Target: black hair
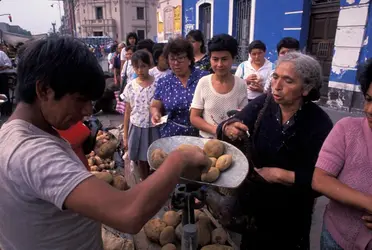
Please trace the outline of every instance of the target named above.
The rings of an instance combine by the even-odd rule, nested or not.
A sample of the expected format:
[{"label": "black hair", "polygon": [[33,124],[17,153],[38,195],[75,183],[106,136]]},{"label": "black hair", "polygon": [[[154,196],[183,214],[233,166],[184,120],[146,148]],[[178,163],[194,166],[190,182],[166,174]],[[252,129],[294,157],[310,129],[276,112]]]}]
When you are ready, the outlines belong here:
[{"label": "black hair", "polygon": [[150,66],[151,64],[151,60],[150,56],[148,52],[141,50],[137,50],[132,56],[131,61],[133,66],[136,67],[138,66],[140,61],[141,61],[146,64]]},{"label": "black hair", "polygon": [[153,47],[155,43],[150,39],[144,39],[142,40],[141,40],[137,43],[136,50],[140,50],[145,49],[152,54],[153,52]]},{"label": "black hair", "polygon": [[51,88],[55,93],[55,99],[58,100],[67,94],[78,93],[89,100],[96,100],[100,98],[104,91],[105,87],[105,82],[104,73],[100,65],[94,55],[83,42],[77,39],[69,37],[49,37],[45,39],[37,40],[27,43],[20,53],[19,63],[17,69],[17,97],[19,101],[31,104],[36,100],[36,82],[38,81],[42,84]]},{"label": "black hair", "polygon": [[126,41],[126,45],[128,46],[132,45],[129,43],[129,39],[131,38],[134,38],[135,40],[135,46],[138,42],[138,38],[137,33],[133,32],[131,32],[127,34]]},{"label": "black hair", "polygon": [[282,48],[286,48],[296,50],[296,51],[300,50],[300,44],[298,40],[294,38],[290,37],[283,37],[285,38],[281,39],[277,45],[277,51],[278,55],[279,53]]},{"label": "black hair", "polygon": [[361,90],[364,96],[366,96],[367,93],[372,81],[372,58],[369,58],[367,61],[359,66],[357,72],[357,78],[361,86]]},{"label": "black hair", "polygon": [[248,48],[248,52],[251,53],[253,49],[259,49],[265,52],[266,52],[266,45],[260,40],[254,40],[256,41],[252,41],[249,45]]},{"label": "black hair", "polygon": [[182,53],[186,53],[187,57],[190,61],[191,62],[190,67],[194,66],[195,61],[194,57],[194,53],[192,44],[186,39],[181,37],[177,37],[179,38],[172,39],[165,47],[164,51],[164,55],[167,59],[169,55],[169,54],[173,54],[177,55]]},{"label": "black hair", "polygon": [[200,51],[201,53],[205,53],[206,51],[204,37],[203,33],[199,30],[190,30],[186,36],[187,40],[188,39],[192,38],[194,40],[201,43],[200,47]]},{"label": "black hair", "polygon": [[130,50],[133,52],[137,51],[136,50],[136,46],[132,45],[128,45],[130,46],[127,46],[124,48],[126,52]]},{"label": "black hair", "polygon": [[159,58],[163,53],[164,47],[165,47],[165,43],[156,43],[153,47],[153,59],[156,66],[158,64],[158,60]]},{"label": "black hair", "polygon": [[220,34],[222,35],[217,35],[212,38],[208,43],[208,52],[210,56],[212,51],[229,51],[233,59],[237,55],[238,51],[238,44],[237,40],[233,37],[229,35],[225,34]]},{"label": "black hair", "polygon": [[113,44],[111,47],[110,51],[112,52],[110,53],[115,53],[117,51],[118,45],[117,44]]}]

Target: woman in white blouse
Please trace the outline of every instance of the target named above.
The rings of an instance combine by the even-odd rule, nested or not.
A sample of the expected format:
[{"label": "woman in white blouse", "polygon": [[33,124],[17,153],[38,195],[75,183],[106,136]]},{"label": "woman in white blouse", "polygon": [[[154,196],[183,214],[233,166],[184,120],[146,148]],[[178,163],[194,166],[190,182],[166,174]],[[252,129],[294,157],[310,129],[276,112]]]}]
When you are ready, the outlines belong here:
[{"label": "woman in white blouse", "polygon": [[245,80],[231,74],[231,69],[234,59],[237,54],[237,42],[232,36],[225,34],[221,34],[213,37],[208,43],[208,50],[212,69],[214,73],[206,76],[200,79],[195,91],[191,107],[190,120],[193,125],[200,130],[200,136],[206,138],[216,138],[216,131],[218,124],[227,119],[227,112],[231,110],[242,109],[248,102]]}]

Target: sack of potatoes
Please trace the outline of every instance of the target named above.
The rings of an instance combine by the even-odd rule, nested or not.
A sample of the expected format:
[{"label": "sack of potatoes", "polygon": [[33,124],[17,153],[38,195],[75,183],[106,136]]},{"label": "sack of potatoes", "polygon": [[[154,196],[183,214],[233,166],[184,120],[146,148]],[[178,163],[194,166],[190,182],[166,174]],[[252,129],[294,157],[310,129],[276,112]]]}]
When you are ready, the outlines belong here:
[{"label": "sack of potatoes", "polygon": [[[221,173],[225,171],[230,168],[233,162],[232,154],[225,154],[225,147],[223,143],[219,140],[215,139],[211,139],[205,143],[203,148],[193,145],[187,144],[183,144],[179,146],[176,150],[187,150],[190,148],[196,148],[204,153],[209,159],[210,165],[206,168],[200,169],[196,168],[191,171],[188,169],[187,173],[183,173],[182,177],[193,180],[206,182],[211,183],[215,182],[220,177]],[[168,155],[168,154],[161,149],[155,149],[151,154],[151,160],[153,167],[157,169],[164,162]]]},{"label": "sack of potatoes", "polygon": [[[170,210],[170,211],[165,212],[162,218],[154,218],[147,222],[144,227],[144,232],[149,240],[160,245],[162,250],[175,250],[181,243],[183,230],[182,223],[182,216],[180,212]],[[194,210],[195,220],[197,232],[198,247],[209,250],[219,249],[224,250],[232,250],[231,246],[227,246],[227,232],[223,228],[215,227],[209,217],[201,210]],[[218,246],[222,246],[225,248],[213,248]]]}]

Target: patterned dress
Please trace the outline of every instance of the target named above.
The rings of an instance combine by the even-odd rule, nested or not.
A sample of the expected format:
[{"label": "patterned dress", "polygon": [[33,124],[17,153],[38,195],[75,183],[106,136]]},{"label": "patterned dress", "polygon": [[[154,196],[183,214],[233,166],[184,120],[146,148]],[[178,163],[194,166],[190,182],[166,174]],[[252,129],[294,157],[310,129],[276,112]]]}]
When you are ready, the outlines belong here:
[{"label": "patterned dress", "polygon": [[212,73],[211,65],[210,63],[210,59],[208,55],[206,53],[199,61],[195,62],[195,65],[194,65],[196,69],[198,69]]},{"label": "patterned dress", "polygon": [[168,137],[178,135],[198,136],[198,130],[190,124],[190,107],[198,81],[204,76],[209,74],[209,72],[192,68],[190,77],[185,88],[173,72],[172,73],[158,80],[155,92],[154,99],[162,102],[164,106],[166,115],[168,115],[168,122],[160,127],[160,133],[161,137]]}]

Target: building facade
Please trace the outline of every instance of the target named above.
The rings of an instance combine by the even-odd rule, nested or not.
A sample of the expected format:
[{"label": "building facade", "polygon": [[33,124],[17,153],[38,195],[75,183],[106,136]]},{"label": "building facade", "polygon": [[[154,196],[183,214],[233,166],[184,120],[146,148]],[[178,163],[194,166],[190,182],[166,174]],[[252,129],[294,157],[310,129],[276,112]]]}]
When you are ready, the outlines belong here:
[{"label": "building facade", "polygon": [[174,38],[178,36],[182,36],[182,0],[159,0],[157,8],[157,42],[167,42],[170,38]]},{"label": "building facade", "polygon": [[252,0],[183,0],[182,18],[184,36],[189,30],[196,29],[202,30],[207,38],[220,33],[227,33],[236,37],[239,43],[239,52],[238,61],[242,61],[248,58],[247,46],[251,40],[262,40],[267,46],[267,58],[273,62],[277,59],[276,45],[281,38],[290,36],[298,39],[303,50],[316,57],[323,67],[323,86],[321,90],[322,96],[321,103],[337,109],[348,110],[361,110],[363,105],[363,97],[360,91],[360,86],[356,78],[357,66],[368,58],[372,57],[372,42],[369,42],[369,37],[372,33],[372,6],[369,0]]},{"label": "building facade", "polygon": [[124,41],[127,33],[135,31],[141,39],[148,38],[153,39],[157,37],[156,15],[157,0],[75,0],[74,10],[76,23],[76,30],[79,37],[91,37],[108,36],[115,40]]}]

